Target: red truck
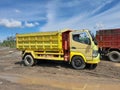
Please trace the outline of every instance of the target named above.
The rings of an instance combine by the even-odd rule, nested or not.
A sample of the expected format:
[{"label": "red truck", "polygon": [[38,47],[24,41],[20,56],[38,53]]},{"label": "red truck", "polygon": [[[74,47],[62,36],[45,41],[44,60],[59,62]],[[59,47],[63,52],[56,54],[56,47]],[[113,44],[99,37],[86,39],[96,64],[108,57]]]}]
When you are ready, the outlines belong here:
[{"label": "red truck", "polygon": [[114,62],[120,62],[120,28],[118,29],[110,29],[100,30],[96,32],[96,39],[99,49],[99,53],[100,51],[101,56],[108,56],[109,60],[113,61]]}]

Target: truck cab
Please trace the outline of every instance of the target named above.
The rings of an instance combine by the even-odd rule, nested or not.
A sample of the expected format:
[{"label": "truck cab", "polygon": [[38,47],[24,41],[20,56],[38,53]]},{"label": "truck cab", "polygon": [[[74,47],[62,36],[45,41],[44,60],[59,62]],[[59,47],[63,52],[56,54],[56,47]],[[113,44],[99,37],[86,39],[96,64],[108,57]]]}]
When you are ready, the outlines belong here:
[{"label": "truck cab", "polygon": [[[91,35],[88,30],[76,30],[70,33],[70,56],[72,61],[72,65],[76,68],[78,68],[76,67],[77,65],[80,66],[79,65],[80,63],[81,67],[84,67],[86,66],[86,64],[92,65],[92,67],[96,67],[97,64],[100,60],[100,56],[98,52],[98,48],[95,44],[93,40]],[[84,63],[85,61],[85,65]],[[83,66],[82,64],[83,62]],[[78,69],[79,68],[80,68],[79,66]]]}]

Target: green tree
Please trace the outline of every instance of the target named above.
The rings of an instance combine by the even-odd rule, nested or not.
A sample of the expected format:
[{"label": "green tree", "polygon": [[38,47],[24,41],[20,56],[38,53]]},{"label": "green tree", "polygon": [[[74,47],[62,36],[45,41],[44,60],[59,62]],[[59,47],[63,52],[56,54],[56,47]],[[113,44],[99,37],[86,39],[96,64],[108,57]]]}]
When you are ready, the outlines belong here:
[{"label": "green tree", "polygon": [[10,36],[9,38],[8,36],[6,40],[2,40],[4,41],[0,43],[0,46],[2,46],[14,48],[16,47],[16,41],[14,36]]}]

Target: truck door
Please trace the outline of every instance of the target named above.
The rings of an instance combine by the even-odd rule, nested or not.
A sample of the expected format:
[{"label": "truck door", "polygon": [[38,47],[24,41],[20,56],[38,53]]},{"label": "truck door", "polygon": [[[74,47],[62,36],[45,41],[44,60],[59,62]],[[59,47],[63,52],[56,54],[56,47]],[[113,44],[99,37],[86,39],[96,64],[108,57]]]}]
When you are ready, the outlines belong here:
[{"label": "truck door", "polygon": [[70,39],[70,51],[74,52],[78,52],[83,54],[87,60],[92,60],[92,50],[93,50],[91,46],[91,41],[87,32],[71,32]]}]

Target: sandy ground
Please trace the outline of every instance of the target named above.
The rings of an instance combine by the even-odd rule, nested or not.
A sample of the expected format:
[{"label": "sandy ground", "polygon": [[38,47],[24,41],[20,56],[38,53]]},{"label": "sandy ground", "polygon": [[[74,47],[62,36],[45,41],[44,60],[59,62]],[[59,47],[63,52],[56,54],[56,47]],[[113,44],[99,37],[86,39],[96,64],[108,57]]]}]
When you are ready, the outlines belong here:
[{"label": "sandy ground", "polygon": [[0,47],[0,90],[114,90],[120,90],[120,63],[117,63],[111,62],[107,60],[101,60],[101,61],[96,68],[97,69],[91,70],[87,69],[87,68],[83,70],[75,70],[70,67],[72,66],[64,62],[60,62],[46,61],[45,62],[41,61],[35,66],[31,67],[26,67],[22,65],[21,64],[21,52],[14,49],[4,47]]}]

